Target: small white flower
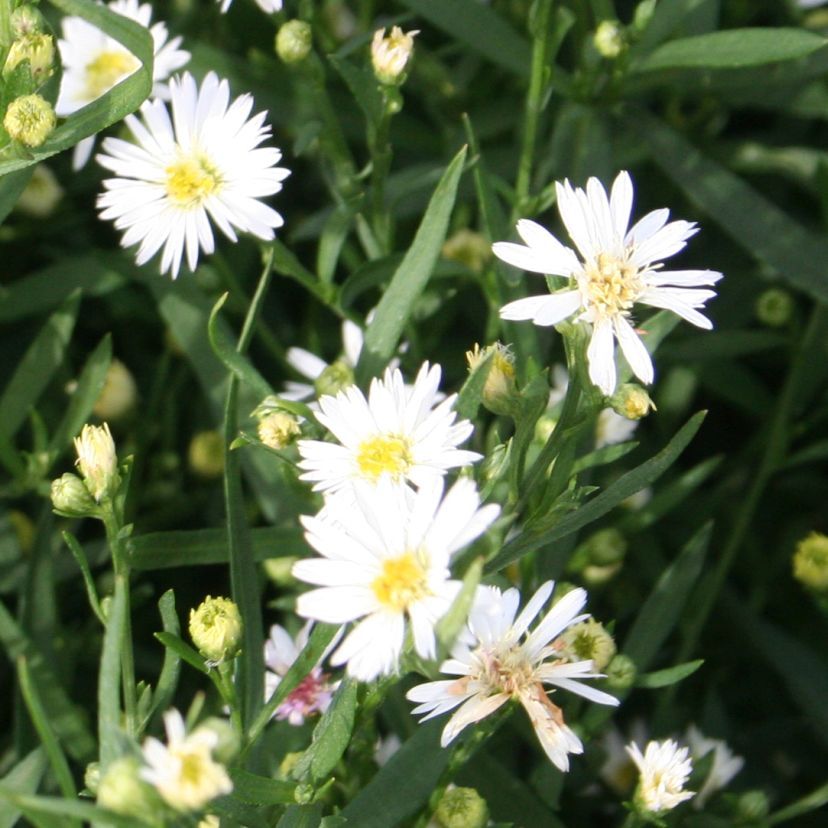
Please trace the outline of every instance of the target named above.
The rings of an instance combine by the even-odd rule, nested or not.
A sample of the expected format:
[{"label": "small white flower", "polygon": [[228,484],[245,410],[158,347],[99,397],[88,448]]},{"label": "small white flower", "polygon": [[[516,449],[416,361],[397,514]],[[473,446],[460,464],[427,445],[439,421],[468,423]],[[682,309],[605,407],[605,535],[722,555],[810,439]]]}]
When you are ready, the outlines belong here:
[{"label": "small white flower", "polygon": [[387,369],[383,379],[372,379],[367,400],[355,385],[347,388],[334,396],[322,396],[316,418],[340,441],[339,445],[322,441],[302,440],[297,443],[302,459],[298,465],[304,471],[300,478],[314,483],[314,489],[328,493],[342,492],[359,480],[375,483],[385,478],[418,486],[443,476],[448,469],[468,465],[481,458],[477,453],[455,448],[472,434],[473,426],[467,419],[455,423],[456,414],[452,409],[457,395],[451,395],[437,405],[441,368],[426,362],[421,368],[413,386],[407,387],[399,370]]},{"label": "small white flower", "polygon": [[223,765],[212,760],[212,752],[218,742],[218,735],[212,730],[200,728],[187,736],[182,716],[176,709],[171,709],[164,714],[167,745],[152,737],[148,737],[143,744],[143,754],[147,767],[141,769],[141,777],[154,786],[162,798],[174,809],[180,811],[194,811],[200,809],[214,798],[232,792],[233,785]]},{"label": "small white flower", "polygon": [[525,298],[509,303],[501,309],[501,317],[510,320],[531,319],[536,325],[552,326],[572,316],[593,328],[587,353],[590,380],[607,395],[612,395],[616,385],[615,338],[635,375],[646,384],[653,382],[654,370],[650,355],[630,322],[631,308],[637,303],[670,310],[698,327],[709,329],[713,324],[697,310],[716,293],[701,287],[715,284],[723,275],[711,270],[661,271],[661,261],[679,252],[697,231],[696,224],[684,221],[668,222],[669,209],[651,211],[628,230],[633,200],[633,183],[628,173],[622,172],[616,177],[609,197],[597,178],[589,178],[586,189],[573,188],[568,181],[556,184],[558,210],[579,254],[562,244],[541,225],[525,219],[518,222],[517,230],[526,245],[502,242],[493,245],[493,251],[501,260],[527,271],[569,278],[571,287],[550,294]]},{"label": "small white flower", "polygon": [[568,690],[600,704],[618,705],[614,697],[581,683],[583,679],[602,677],[594,672],[591,660],[571,662],[558,649],[555,640],[565,629],[589,617],[580,613],[587,599],[586,592],[579,588],[567,593],[545,614],[534,630],[528,632],[529,626],[545,605],[553,590],[554,582],[543,583],[518,616],[520,593],[515,588],[502,592],[495,587],[480,587],[468,621],[468,636],[462,636],[452,651],[452,657],[441,665],[441,672],[461,678],[423,683],[409,691],[407,698],[421,704],[413,710],[414,714],[425,713],[424,721],[459,707],[443,730],[441,743],[445,748],[466,727],[485,718],[511,699],[519,700],[529,716],[542,747],[550,760],[563,772],[569,769],[568,753],[583,753],[582,742],[565,723],[562,710],[549,699],[544,684]]},{"label": "small white flower", "polygon": [[692,763],[688,755],[688,748],[681,747],[672,739],[663,742],[651,741],[647,744],[643,756],[636,742],[625,747],[639,771],[639,781],[635,796],[635,802],[646,811],[655,812],[672,809],[682,802],[694,796],[694,792],[683,789],[692,771]]},{"label": "small white flower", "polygon": [[389,35],[385,37],[385,28],[375,31],[371,46],[371,57],[375,75],[380,82],[385,84],[396,85],[404,80],[406,68],[413,54],[414,46],[414,37],[419,34],[418,30],[404,32],[399,26],[393,26]]},{"label": "small white flower", "polygon": [[337,511],[333,519],[303,517],[307,540],[323,557],[296,562],[292,570],[296,578],[322,587],[300,595],[296,606],[299,615],[335,625],[359,620],[331,657],[332,665],[346,664],[349,675],[365,682],[396,669],[405,638],[406,617],[410,622],[415,650],[424,658],[435,658],[436,650],[434,627],[450,606],[461,584],[450,578],[449,566],[452,556],[484,532],[499,514],[499,506],[482,506],[474,482],[462,478],[443,496],[443,481],[438,476],[415,492],[384,479],[377,485],[359,484],[354,487],[354,507]]},{"label": "small white flower", "polygon": [[[59,116],[66,117],[100,97],[139,68],[140,62],[123,45],[80,17],[66,16],[61,22],[63,37],[58,43],[63,69],[61,85],[55,109]],[[136,22],[149,29],[154,45],[153,78],[153,93],[156,97],[169,98],[169,89],[165,82],[172,73],[184,66],[190,59],[190,53],[179,48],[183,38],[177,37],[168,40],[168,30],[163,22],[157,22],[151,26],[152,8],[149,3],[139,4],[139,0],[114,0],[107,5],[109,9]],[[73,169],[79,169],[85,165],[93,150],[95,138],[91,136],[80,141],[74,149]]]},{"label": "small white flower", "polygon": [[177,276],[185,249],[190,270],[196,268],[200,248],[209,255],[214,249],[214,239],[208,215],[228,238],[236,242],[236,229],[268,241],[274,237],[274,229],[284,224],[281,215],[258,200],[280,191],[289,170],[276,166],[282,155],[277,148],[258,146],[270,136],[270,128],[264,124],[265,111],[250,118],[254,99],[247,93],[230,102],[229,84],[210,71],[199,88],[189,72],[170,81],[171,113],[160,99],[145,103],[141,108],[142,121],[131,115],[125,120],[138,144],[110,137],[103,142],[104,154],[98,155],[96,160],[119,177],[104,180],[105,191],[97,198],[102,219],[114,219],[116,228],[124,231],[121,242],[125,248],[140,242],[136,258],[138,265],[146,263],[163,247],[160,270]]},{"label": "small white flower", "polygon": [[697,762],[713,750],[713,758],[709,773],[695,799],[693,803],[693,808],[702,808],[708,799],[717,791],[727,786],[730,781],[737,775],[744,765],[744,758],[734,754],[725,741],[706,737],[695,725],[691,724],[686,733],[686,740],[689,746],[692,757]]},{"label": "small white flower", "polygon": [[[261,10],[268,14],[277,12],[281,10],[283,5],[283,0],[255,0],[255,1]],[[221,3],[221,13],[226,13],[233,1],[234,0],[216,0]]]},{"label": "small white flower", "polygon": [[[281,720],[287,719],[291,725],[298,726],[303,724],[306,717],[325,712],[329,706],[339,682],[329,682],[329,676],[322,671],[321,662],[327,657],[330,645],[319,661],[299,684],[278,707],[274,714],[274,718]],[[269,638],[265,643],[264,654],[267,669],[265,675],[265,700],[270,698],[307,643],[314,622],[307,622],[293,639],[282,626],[275,624],[271,626]]]},{"label": "small white flower", "polygon": [[80,435],[74,441],[77,457],[76,462],[88,490],[98,503],[105,497],[112,497],[119,483],[116,449],[108,424],[105,423],[101,426],[84,425]]}]

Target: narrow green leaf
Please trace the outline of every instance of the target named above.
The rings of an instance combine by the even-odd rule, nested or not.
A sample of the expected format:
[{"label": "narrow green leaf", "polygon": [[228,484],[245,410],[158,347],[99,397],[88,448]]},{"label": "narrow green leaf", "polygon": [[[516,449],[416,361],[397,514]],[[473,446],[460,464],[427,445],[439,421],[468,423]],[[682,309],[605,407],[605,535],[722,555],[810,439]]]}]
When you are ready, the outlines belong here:
[{"label": "narrow green leaf", "polygon": [[105,626],[105,620],[97,593],[97,590],[85,552],[74,536],[67,531],[63,531],[62,537],[69,548],[81,571],[89,603],[94,613],[100,622]]},{"label": "narrow green leaf", "polygon": [[765,28],[747,28],[726,30],[673,40],[663,44],[634,64],[632,72],[664,71],[670,69],[732,69],[759,66],[801,58],[825,46],[828,40],[814,33],[798,28],[769,27]]},{"label": "narrow green leaf", "polygon": [[51,380],[56,369],[61,365],[76,321],[80,298],[76,292],[49,318],[18,364],[0,399],[0,431],[7,437],[12,437],[26,419],[30,410]]},{"label": "narrow green leaf", "polygon": [[492,351],[471,370],[459,393],[454,407],[457,412],[458,418],[473,420],[476,416],[482,400],[483,392],[496,353]]},{"label": "narrow green leaf", "polygon": [[405,325],[412,312],[414,303],[424,289],[432,273],[444,241],[466,155],[464,146],[447,168],[433,194],[411,246],[403,259],[378,305],[373,319],[366,329],[365,338],[356,372],[358,381],[362,383],[379,374],[395,352]]},{"label": "narrow green leaf", "polygon": [[636,679],[635,686],[640,688],[655,689],[669,686],[679,682],[696,672],[704,663],[704,659],[700,659],[681,664],[661,670],[639,675]]},{"label": "narrow green leaf", "polygon": [[706,412],[698,412],[678,431],[664,449],[641,465],[623,475],[611,484],[602,492],[575,511],[560,519],[558,515],[552,515],[552,526],[546,526],[544,520],[540,520],[532,530],[524,533],[505,545],[502,550],[486,567],[486,572],[497,571],[531,551],[568,535],[587,525],[605,514],[631,495],[652,484],[671,466],[684,450],[700,427]]},{"label": "narrow green leaf", "polygon": [[287,782],[257,775],[248,772],[240,768],[231,768],[230,773],[233,784],[233,796],[246,803],[261,806],[291,804],[295,803],[294,795],[296,787],[295,783]]},{"label": "narrow green leaf", "polygon": [[173,650],[176,655],[198,671],[206,675],[209,671],[205,664],[205,659],[177,635],[166,631],[154,633],[155,638],[167,648]]},{"label": "narrow green leaf", "polygon": [[322,818],[322,803],[314,803],[307,805],[290,805],[278,823],[276,828],[318,828]]},{"label": "narrow green leaf", "polygon": [[101,655],[98,689],[98,724],[99,758],[102,774],[113,761],[120,756],[121,690],[121,658],[120,649],[123,636],[128,583],[124,575],[116,575],[114,595],[109,608]]},{"label": "narrow green leaf", "polygon": [[661,576],[639,612],[633,625],[620,650],[634,661],[639,671],[645,670],[653,660],[662,644],[667,640],[681,616],[682,611],[701,572],[710,539],[712,527],[709,523],[700,529],[684,547],[678,557]]},{"label": "narrow green leaf", "polygon": [[769,266],[785,281],[823,302],[828,301],[828,284],[822,262],[828,261],[828,240],[809,232],[740,178],[702,154],[682,136],[654,117],[639,110],[632,122],[643,142],[651,147],[653,160],[685,193],[700,210],[715,220],[744,250]]},{"label": "narrow green leaf", "polygon": [[[46,757],[42,748],[37,748],[29,753],[6,774],[0,781],[0,787],[18,794],[31,794],[35,792],[40,784],[47,765]],[[0,799],[0,828],[14,828],[20,816],[20,811],[8,800]]]},{"label": "narrow green leaf", "polygon": [[20,195],[26,187],[35,168],[31,166],[13,173],[11,173],[0,178],[0,223],[2,223],[17,203]]},{"label": "narrow green leaf", "polygon": [[445,615],[438,621],[435,630],[440,647],[440,652],[444,654],[450,650],[461,630],[465,624],[472,606],[477,588],[482,577],[484,561],[482,557],[472,562],[464,576],[461,588]]},{"label": "narrow green leaf", "polygon": [[[171,705],[178,683],[181,671],[181,658],[179,654],[173,647],[165,646],[165,654],[157,685],[153,694],[151,707],[147,717],[147,721],[157,714],[162,713]],[[169,635],[180,639],[180,626],[175,604],[175,594],[171,588],[161,596],[158,605],[164,632]]]},{"label": "narrow green leaf", "polygon": [[453,40],[459,41],[485,59],[521,76],[529,76],[530,43],[519,34],[493,9],[473,0],[402,0],[403,4],[438,28],[449,34]]},{"label": "narrow green leaf", "polygon": [[[82,801],[54,797],[27,795],[8,790],[4,785],[0,784],[0,797],[14,804],[19,810],[32,819],[42,816],[54,815],[59,818],[71,817],[100,825],[112,826],[112,828],[146,828],[146,823],[136,818],[117,814]],[[62,825],[67,823],[59,821],[54,824]]]},{"label": "narrow green leaf", "polygon": [[384,105],[378,82],[372,71],[366,66],[358,65],[344,57],[336,55],[329,55],[328,60],[344,80],[370,125],[377,125],[382,118]]}]

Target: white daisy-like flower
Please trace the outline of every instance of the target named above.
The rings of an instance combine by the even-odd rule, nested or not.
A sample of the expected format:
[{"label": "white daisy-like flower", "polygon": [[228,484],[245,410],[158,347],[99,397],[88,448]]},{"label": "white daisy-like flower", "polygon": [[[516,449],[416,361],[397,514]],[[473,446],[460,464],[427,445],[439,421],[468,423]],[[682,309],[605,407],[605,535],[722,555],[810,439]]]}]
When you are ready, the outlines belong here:
[{"label": "white daisy-like flower", "polygon": [[[66,117],[100,97],[139,68],[140,64],[137,58],[120,43],[80,17],[66,16],[61,23],[63,37],[58,42],[63,71],[61,86],[55,108],[57,116]],[[109,9],[136,22],[149,29],[154,45],[153,76],[153,93],[156,97],[169,98],[169,89],[165,82],[171,74],[185,65],[190,59],[190,53],[180,48],[182,37],[170,38],[166,25],[162,21],[151,25],[152,8],[149,3],[139,4],[139,0],[114,0],[107,5]],[[73,169],[79,169],[86,164],[94,148],[95,136],[83,139],[75,146],[73,154]]]},{"label": "white daisy-like flower", "polygon": [[315,490],[333,494],[347,489],[357,480],[375,483],[387,477],[396,483],[408,482],[417,487],[444,475],[448,469],[468,465],[480,459],[480,454],[456,448],[471,435],[474,426],[467,420],[456,422],[456,413],[452,409],[458,395],[451,395],[438,404],[441,367],[425,362],[412,386],[406,386],[400,370],[387,368],[382,379],[372,379],[367,400],[358,387],[352,386],[333,396],[322,396],[316,417],[341,444],[302,439],[297,445],[302,458],[298,465],[304,472],[299,478],[313,482]]},{"label": "white daisy-like flower", "polygon": [[578,252],[564,245],[542,226],[528,219],[519,221],[516,229],[526,245],[503,242],[493,244],[493,251],[501,260],[527,271],[569,278],[571,287],[547,295],[527,297],[510,303],[501,308],[501,317],[508,320],[531,320],[539,326],[552,326],[575,315],[576,321],[591,325],[592,331],[587,353],[590,380],[607,395],[612,395],[616,385],[615,338],[635,375],[646,384],[653,382],[654,370],[650,355],[630,322],[631,308],[637,303],[670,310],[698,327],[710,329],[713,323],[697,310],[716,292],[702,287],[716,284],[723,274],[709,270],[664,271],[660,262],[684,249],[686,242],[698,229],[694,223],[683,221],[668,222],[669,209],[652,210],[628,230],[633,201],[633,184],[628,172],[618,173],[609,196],[597,178],[590,178],[585,189],[573,188],[568,181],[556,184],[558,210]]},{"label": "white daisy-like flower", "polygon": [[484,532],[500,513],[497,505],[480,506],[480,499],[474,482],[462,478],[443,496],[443,479],[437,477],[416,491],[382,480],[376,487],[362,482],[354,487],[354,507],[337,511],[334,518],[303,517],[307,541],[323,557],[296,562],[292,573],[299,579],[320,587],[298,597],[297,614],[335,625],[358,621],[330,658],[332,665],[347,664],[347,674],[367,682],[382,674],[390,674],[396,669],[405,638],[406,617],[410,622],[415,650],[427,660],[436,657],[435,625],[449,608],[461,584],[450,578],[449,565],[453,556]]},{"label": "white daisy-like flower", "polygon": [[164,714],[164,719],[167,741],[166,745],[151,736],[144,741],[142,750],[146,766],[139,771],[142,778],[154,786],[164,801],[177,811],[198,811],[214,798],[232,792],[233,785],[223,765],[212,760],[212,752],[218,744],[218,734],[206,728],[199,728],[187,736],[181,714],[175,709],[171,709]]},{"label": "white daisy-like flower", "polygon": [[[323,672],[321,665],[334,645],[330,645],[322,655],[319,661],[279,706],[274,713],[274,718],[288,721],[291,725],[298,726],[302,725],[307,717],[326,712],[339,682],[329,682],[329,675]],[[267,669],[265,673],[265,700],[270,698],[307,643],[314,622],[308,622],[302,627],[294,638],[281,626],[277,624],[271,626],[269,638],[265,643],[264,656]]]},{"label": "white daisy-like flower", "polygon": [[697,728],[695,724],[691,724],[686,733],[686,741],[689,746],[692,757],[697,762],[713,751],[712,765],[702,786],[693,802],[693,807],[698,809],[702,808],[708,799],[717,791],[726,787],[729,783],[740,771],[744,764],[744,760],[741,756],[735,755],[725,741],[707,737]]},{"label": "white daisy-like flower", "polygon": [[118,177],[104,180],[105,191],[98,198],[101,219],[114,219],[116,228],[124,231],[120,244],[126,248],[139,242],[136,260],[139,265],[147,262],[163,247],[160,271],[176,277],[185,251],[190,269],[196,269],[200,248],[207,254],[214,252],[214,238],[208,215],[228,238],[236,242],[236,229],[267,241],[274,237],[274,229],[284,224],[281,215],[258,199],[278,193],[290,170],[276,166],[282,155],[277,148],[258,146],[270,136],[270,128],[264,124],[265,111],[250,117],[254,99],[247,93],[230,102],[229,84],[210,71],[199,88],[189,72],[170,81],[171,113],[160,99],[142,104],[142,120],[130,115],[125,121],[138,143],[107,137],[96,160]]},{"label": "white daisy-like flower", "polygon": [[634,799],[635,803],[644,810],[650,812],[658,812],[671,809],[694,796],[694,792],[683,789],[692,771],[692,764],[687,747],[681,747],[674,741],[669,739],[662,742],[648,741],[643,756],[636,742],[625,747],[639,771],[639,780]]},{"label": "white daisy-like flower", "polygon": [[615,697],[581,683],[582,679],[599,678],[590,660],[570,662],[555,641],[567,628],[587,618],[581,611],[588,599],[585,590],[577,588],[564,595],[543,617],[530,633],[529,627],[553,593],[554,583],[550,581],[542,585],[519,614],[520,592],[513,588],[502,593],[497,587],[480,587],[468,621],[468,636],[461,636],[449,659],[440,666],[441,672],[460,678],[423,683],[409,691],[406,698],[420,703],[413,711],[414,715],[424,713],[423,721],[458,708],[443,730],[441,744],[445,747],[468,726],[485,718],[511,699],[517,699],[527,712],[546,755],[562,772],[569,769],[568,753],[583,753],[582,742],[565,723],[562,710],[549,699],[544,684],[564,689],[601,704],[618,705]]},{"label": "white daisy-like flower", "polygon": [[[283,4],[282,0],[255,0],[256,3],[262,11],[269,14],[279,12],[282,8]],[[226,13],[234,0],[216,0],[221,3],[221,13]]]}]

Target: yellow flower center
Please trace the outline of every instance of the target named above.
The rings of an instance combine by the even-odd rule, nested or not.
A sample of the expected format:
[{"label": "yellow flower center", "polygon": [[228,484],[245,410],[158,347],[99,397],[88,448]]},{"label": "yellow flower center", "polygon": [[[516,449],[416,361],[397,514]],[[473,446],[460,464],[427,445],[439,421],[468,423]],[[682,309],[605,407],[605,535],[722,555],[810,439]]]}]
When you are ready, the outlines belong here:
[{"label": "yellow flower center", "polygon": [[198,786],[204,784],[205,779],[208,774],[210,769],[208,764],[209,758],[201,753],[190,751],[183,751],[179,753],[179,758],[181,762],[180,771],[180,781],[185,785]]},{"label": "yellow flower center", "polygon": [[406,438],[394,435],[381,435],[371,438],[360,444],[356,460],[361,474],[375,482],[384,474],[388,474],[396,481],[405,476],[413,462],[410,451],[410,443]]},{"label": "yellow flower center", "polygon": [[414,552],[407,552],[399,557],[383,561],[381,574],[370,585],[380,603],[389,608],[399,612],[405,610],[415,601],[429,594],[426,567],[421,559]]},{"label": "yellow flower center", "polygon": [[90,100],[96,99],[109,90],[123,78],[137,69],[140,63],[134,56],[125,51],[102,52],[85,67],[86,78],[85,97]]},{"label": "yellow flower center", "polygon": [[637,268],[629,262],[601,252],[596,260],[585,265],[586,291],[590,305],[600,317],[620,315],[625,315],[633,305],[641,291],[642,287]]},{"label": "yellow flower center", "polygon": [[516,697],[539,681],[535,676],[533,667],[520,645],[515,645],[511,647],[503,647],[493,652],[481,648],[477,653],[478,660],[482,667],[479,679],[488,686],[490,693],[504,692]]},{"label": "yellow flower center", "polygon": [[166,188],[170,200],[180,207],[191,208],[199,206],[204,200],[218,189],[221,183],[218,173],[213,166],[203,159],[195,158],[183,158],[165,169],[167,177]]}]

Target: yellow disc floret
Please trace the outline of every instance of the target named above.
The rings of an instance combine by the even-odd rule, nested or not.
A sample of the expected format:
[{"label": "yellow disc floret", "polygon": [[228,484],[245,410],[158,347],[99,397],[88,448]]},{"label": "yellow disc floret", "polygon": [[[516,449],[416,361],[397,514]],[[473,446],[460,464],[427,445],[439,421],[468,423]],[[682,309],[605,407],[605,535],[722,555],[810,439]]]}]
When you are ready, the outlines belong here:
[{"label": "yellow disc floret", "polygon": [[114,86],[122,79],[139,68],[140,64],[138,60],[127,51],[110,51],[101,53],[85,67],[85,77],[84,100],[95,100]]},{"label": "yellow disc floret", "polygon": [[401,556],[383,561],[381,574],[372,582],[371,586],[377,598],[384,606],[399,612],[407,609],[410,605],[428,594],[427,572],[426,567],[418,555],[412,552],[406,552]]},{"label": "yellow disc floret", "polygon": [[199,206],[207,197],[216,192],[221,182],[218,173],[214,167],[204,159],[191,157],[181,159],[167,168],[165,172],[167,177],[166,184],[167,193],[171,201],[178,206],[184,208],[191,208]]},{"label": "yellow disc floret", "polygon": [[359,447],[356,460],[360,473],[365,477],[375,482],[384,474],[389,474],[393,480],[398,481],[406,475],[413,462],[410,449],[410,441],[404,437],[395,435],[378,435],[362,442]]},{"label": "yellow disc floret", "polygon": [[642,287],[638,269],[629,262],[606,253],[600,253],[595,260],[586,264],[584,270],[586,278],[585,291],[588,303],[599,317],[612,316],[627,313],[641,292]]}]

